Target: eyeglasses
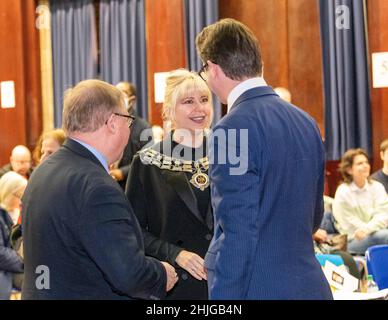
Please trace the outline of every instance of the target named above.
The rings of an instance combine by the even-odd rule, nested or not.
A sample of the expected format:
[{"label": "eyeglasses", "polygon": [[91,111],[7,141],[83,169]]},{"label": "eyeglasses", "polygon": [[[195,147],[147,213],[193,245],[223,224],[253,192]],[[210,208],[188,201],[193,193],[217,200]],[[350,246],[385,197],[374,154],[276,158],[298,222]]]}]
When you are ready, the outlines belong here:
[{"label": "eyeglasses", "polygon": [[206,82],[206,81],[202,74],[207,71],[208,65],[208,63],[205,63],[198,72],[198,74],[202,79],[202,80]]},{"label": "eyeglasses", "polygon": [[[135,119],[135,117],[131,115],[127,115],[116,112],[115,112],[112,114],[119,116],[127,118],[128,124],[129,129],[132,126]],[[108,120],[106,120],[105,123],[106,125],[108,122]]]},{"label": "eyeglasses", "polygon": [[115,112],[116,113],[112,113],[115,115],[127,118],[128,124],[129,129],[132,126],[135,119],[135,117],[131,115],[127,115]]}]

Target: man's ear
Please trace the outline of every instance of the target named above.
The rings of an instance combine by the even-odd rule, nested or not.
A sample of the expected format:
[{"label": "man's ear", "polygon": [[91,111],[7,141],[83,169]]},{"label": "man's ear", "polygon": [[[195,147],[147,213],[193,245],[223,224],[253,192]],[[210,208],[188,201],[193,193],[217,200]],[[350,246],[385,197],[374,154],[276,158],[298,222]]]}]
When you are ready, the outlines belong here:
[{"label": "man's ear", "polygon": [[215,77],[216,77],[219,71],[219,66],[211,61],[209,59],[207,62],[208,68],[208,72],[212,73],[212,76]]},{"label": "man's ear", "polygon": [[115,133],[117,129],[117,126],[114,114],[110,114],[112,115],[107,119],[105,124],[107,128],[110,133]]},{"label": "man's ear", "polygon": [[209,60],[208,59],[207,63],[209,67],[208,70],[208,72],[212,73],[212,77],[216,79],[222,79],[226,78],[226,76],[224,72],[221,67],[217,64],[212,62]]},{"label": "man's ear", "polygon": [[380,153],[381,160],[385,161],[384,160],[384,153],[382,150]]}]

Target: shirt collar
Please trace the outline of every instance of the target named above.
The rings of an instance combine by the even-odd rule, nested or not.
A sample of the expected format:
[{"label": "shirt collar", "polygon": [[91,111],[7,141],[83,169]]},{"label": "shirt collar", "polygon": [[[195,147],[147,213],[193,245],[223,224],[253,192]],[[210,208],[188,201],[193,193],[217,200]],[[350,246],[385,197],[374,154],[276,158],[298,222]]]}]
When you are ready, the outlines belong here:
[{"label": "shirt collar", "polygon": [[368,191],[369,189],[369,181],[367,181],[364,186],[365,187],[360,188],[353,182],[350,183],[349,187],[352,192],[361,192]]},{"label": "shirt collar", "polygon": [[103,166],[105,170],[109,173],[108,162],[104,155],[102,154],[93,147],[86,143],[77,139],[73,138],[70,138],[73,140],[79,143],[91,152],[100,162]]},{"label": "shirt collar", "polygon": [[235,87],[232,90],[229,94],[227,100],[228,112],[229,112],[231,108],[238,98],[245,92],[253,88],[258,87],[267,86],[267,84],[263,77],[254,77],[256,78],[251,78],[240,83]]}]

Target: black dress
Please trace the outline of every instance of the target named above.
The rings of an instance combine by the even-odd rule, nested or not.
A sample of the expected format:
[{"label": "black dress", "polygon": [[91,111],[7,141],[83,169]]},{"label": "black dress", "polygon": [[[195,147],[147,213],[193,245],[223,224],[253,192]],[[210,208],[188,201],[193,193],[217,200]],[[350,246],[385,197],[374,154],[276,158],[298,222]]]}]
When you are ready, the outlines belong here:
[{"label": "black dress", "polygon": [[[126,185],[126,194],[130,201],[144,233],[145,253],[162,261],[167,261],[177,269],[179,280],[175,286],[167,295],[167,299],[208,299],[207,280],[200,281],[191,276],[187,271],[179,267],[175,262],[177,255],[183,250],[191,251],[204,258],[210,243],[213,233],[213,219],[210,198],[210,187],[206,188],[202,191],[190,183],[192,173],[175,171],[167,169],[162,169],[156,165],[143,163],[141,159],[143,150],[134,157]],[[161,154],[182,160],[188,160],[194,155],[196,160],[203,157],[207,153],[206,149],[194,149],[172,142],[172,135],[169,135],[166,139],[150,148]]]}]

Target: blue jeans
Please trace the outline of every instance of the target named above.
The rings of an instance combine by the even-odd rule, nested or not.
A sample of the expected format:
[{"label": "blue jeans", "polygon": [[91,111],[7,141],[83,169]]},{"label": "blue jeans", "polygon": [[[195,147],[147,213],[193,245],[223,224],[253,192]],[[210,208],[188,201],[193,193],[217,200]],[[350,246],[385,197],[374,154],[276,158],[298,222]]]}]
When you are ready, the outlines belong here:
[{"label": "blue jeans", "polygon": [[350,253],[359,254],[364,254],[368,247],[374,246],[375,245],[388,244],[388,229],[382,229],[371,234],[365,238],[361,240],[357,240],[355,239],[351,240],[348,244],[348,250]]}]

